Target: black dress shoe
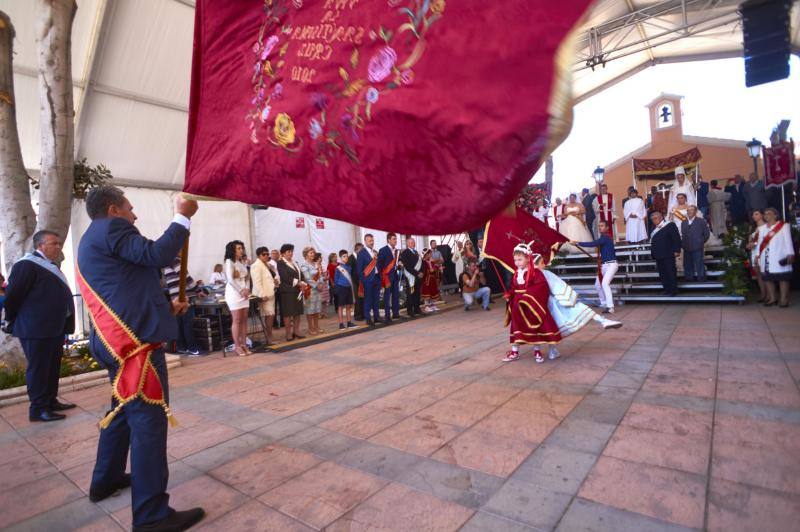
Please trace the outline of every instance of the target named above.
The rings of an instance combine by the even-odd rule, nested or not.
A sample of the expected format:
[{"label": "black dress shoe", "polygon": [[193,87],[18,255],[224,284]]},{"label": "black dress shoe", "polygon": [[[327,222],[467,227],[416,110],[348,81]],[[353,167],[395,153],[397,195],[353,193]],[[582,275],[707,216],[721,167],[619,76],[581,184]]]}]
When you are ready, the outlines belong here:
[{"label": "black dress shoe", "polygon": [[133,532],[180,532],[188,529],[202,520],[205,516],[205,511],[201,508],[194,508],[186,511],[173,511],[169,516],[162,520],[157,522],[132,528]]},{"label": "black dress shoe", "polygon": [[375,326],[375,322],[371,320],[366,320],[366,325],[370,327],[374,327]]},{"label": "black dress shoe", "polygon": [[48,422],[62,420],[66,418],[66,415],[56,413],[48,410],[49,411],[44,411],[37,415],[29,416],[29,421],[34,422]]},{"label": "black dress shoe", "polygon": [[62,403],[56,399],[51,406],[51,410],[56,411],[62,411],[72,409],[76,407],[76,405],[71,403]]},{"label": "black dress shoe", "polygon": [[95,503],[104,500],[120,490],[130,487],[131,483],[131,475],[126,473],[123,476],[121,481],[114,486],[108,487],[99,487],[91,486],[89,496],[90,501]]}]

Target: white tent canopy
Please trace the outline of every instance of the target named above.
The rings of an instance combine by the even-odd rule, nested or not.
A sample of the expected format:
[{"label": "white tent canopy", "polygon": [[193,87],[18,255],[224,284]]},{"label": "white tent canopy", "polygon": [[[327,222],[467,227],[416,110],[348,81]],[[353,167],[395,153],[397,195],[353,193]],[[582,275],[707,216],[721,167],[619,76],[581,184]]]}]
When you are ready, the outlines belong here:
[{"label": "white tent canopy", "polygon": [[[183,182],[195,0],[79,0],[73,34],[73,71],[76,117],[76,157],[87,157],[90,164],[105,163],[122,182],[142,187],[179,189]],[[578,31],[578,51],[573,63],[575,99],[581,100],[648,66],[660,63],[738,56],[742,53],[741,21],[737,13],[738,0],[598,0]],[[9,14],[16,30],[14,67],[18,119],[25,167],[36,173],[40,162],[38,93],[36,84],[35,5],[31,0],[0,0],[0,9]],[[792,14],[792,43],[796,52],[800,47],[800,3],[795,3]],[[593,70],[586,64],[603,60]]]},{"label": "white tent canopy", "polygon": [[[183,181],[193,37],[194,0],[77,0],[78,9],[74,23],[72,57],[76,121],[76,157],[88,159],[89,164],[103,163],[109,167],[121,185],[129,186],[141,215],[139,223],[144,233],[154,237],[166,221],[170,210],[166,202],[170,193],[181,189]],[[640,70],[658,63],[741,56],[741,22],[736,12],[739,0],[597,0],[577,34],[579,48],[573,63],[575,99],[583,99]],[[279,245],[295,234],[295,217],[307,215],[274,209],[254,212],[239,204],[202,205],[192,246],[191,274],[205,279],[209,267],[218,260],[224,240],[236,238],[251,244]],[[24,161],[31,174],[36,175],[40,164],[39,113],[35,35],[35,3],[31,0],[0,0],[0,8],[9,15],[16,31],[14,64],[17,116]],[[315,243],[328,252],[340,247],[352,248],[348,239],[358,237],[363,231],[328,220],[320,234],[298,234],[295,244]],[[795,51],[800,48],[800,3],[795,3],[792,14],[792,41]],[[79,208],[74,217],[76,235],[87,221]],[[309,216],[307,220],[316,231],[315,218]]]}]

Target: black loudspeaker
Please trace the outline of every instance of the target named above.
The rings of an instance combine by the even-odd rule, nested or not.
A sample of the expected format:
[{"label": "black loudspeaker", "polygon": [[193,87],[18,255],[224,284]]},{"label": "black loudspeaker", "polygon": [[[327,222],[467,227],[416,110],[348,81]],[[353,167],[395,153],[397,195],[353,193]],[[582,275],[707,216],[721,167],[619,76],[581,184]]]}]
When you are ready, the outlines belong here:
[{"label": "black loudspeaker", "polygon": [[790,41],[790,18],[791,0],[748,0],[740,5],[739,11],[742,18],[746,82],[746,86],[749,87],[789,77]]}]

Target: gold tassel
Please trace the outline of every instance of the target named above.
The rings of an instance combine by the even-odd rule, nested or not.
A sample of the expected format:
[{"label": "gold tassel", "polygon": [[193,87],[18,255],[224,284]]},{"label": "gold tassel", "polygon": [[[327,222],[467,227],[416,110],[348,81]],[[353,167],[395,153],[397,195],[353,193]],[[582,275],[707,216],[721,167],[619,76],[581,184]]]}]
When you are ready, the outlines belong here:
[{"label": "gold tassel", "polygon": [[117,415],[124,405],[124,403],[119,403],[116,408],[107,414],[99,423],[101,430],[108,428],[113,419]]},{"label": "gold tassel", "polygon": [[168,405],[164,404],[163,407],[167,416],[170,426],[175,427],[179,425],[178,421],[172,413]]}]

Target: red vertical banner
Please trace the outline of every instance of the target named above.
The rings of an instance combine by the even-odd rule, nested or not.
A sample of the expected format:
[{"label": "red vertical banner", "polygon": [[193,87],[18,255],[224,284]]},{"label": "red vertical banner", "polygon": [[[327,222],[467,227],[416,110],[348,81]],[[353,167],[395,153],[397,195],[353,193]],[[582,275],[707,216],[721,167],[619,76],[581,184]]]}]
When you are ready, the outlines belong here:
[{"label": "red vertical banner", "polygon": [[418,234],[450,234],[478,226],[512,202],[550,151],[566,136],[571,125],[570,72],[573,60],[571,37],[592,0],[304,0],[197,0],[185,180],[184,191],[194,194],[267,205],[346,221],[357,225]]},{"label": "red vertical banner", "polygon": [[796,163],[794,155],[794,141],[784,141],[770,147],[763,147],[763,153],[765,172],[765,183],[766,187],[781,187],[787,182],[794,181],[797,179],[796,168]]}]

